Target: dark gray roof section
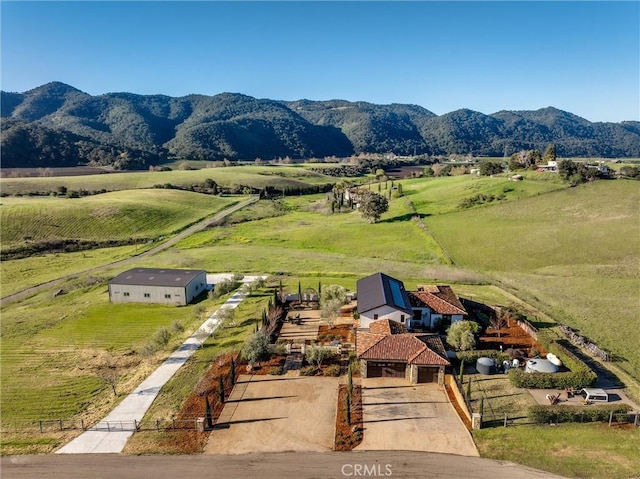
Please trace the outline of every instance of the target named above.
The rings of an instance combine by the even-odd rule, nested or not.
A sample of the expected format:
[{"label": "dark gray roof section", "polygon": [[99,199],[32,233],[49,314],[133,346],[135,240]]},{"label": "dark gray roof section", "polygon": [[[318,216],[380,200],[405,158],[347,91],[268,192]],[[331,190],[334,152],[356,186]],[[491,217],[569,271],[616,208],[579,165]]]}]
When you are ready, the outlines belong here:
[{"label": "dark gray roof section", "polygon": [[201,274],[206,274],[205,270],[186,270],[172,269],[150,268],[135,268],[124,272],[112,279],[108,284],[140,285],[143,286],[164,286],[162,287],[172,286],[185,287],[194,279]]},{"label": "dark gray roof section", "polygon": [[412,311],[409,299],[403,283],[396,279],[381,273],[377,273],[357,281],[357,289],[358,313],[364,313],[385,305],[401,310],[412,315]]}]

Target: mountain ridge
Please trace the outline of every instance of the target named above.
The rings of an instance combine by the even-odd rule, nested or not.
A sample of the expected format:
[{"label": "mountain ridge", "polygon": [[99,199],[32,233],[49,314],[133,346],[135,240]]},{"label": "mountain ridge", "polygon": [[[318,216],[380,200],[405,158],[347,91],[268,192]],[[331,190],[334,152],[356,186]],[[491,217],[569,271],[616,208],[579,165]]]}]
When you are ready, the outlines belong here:
[{"label": "mountain ridge", "polygon": [[2,146],[2,167],[51,166],[73,163],[68,156],[77,153],[76,145],[81,142],[85,153],[77,157],[77,164],[114,164],[119,161],[120,167],[143,167],[173,158],[212,160],[227,158],[231,160],[282,157],[301,158],[333,156],[342,157],[360,153],[426,154],[431,155],[466,154],[500,156],[531,148],[544,149],[548,143],[554,143],[559,156],[620,157],[640,157],[640,122],[628,121],[618,123],[594,122],[551,106],[535,110],[502,110],[489,115],[465,108],[438,115],[419,105],[394,103],[381,105],[367,102],[335,99],[322,101],[308,100],[283,101],[225,92],[211,96],[194,94],[177,97],[116,92],[93,96],[63,82],[51,82],[21,93],[1,91]]}]

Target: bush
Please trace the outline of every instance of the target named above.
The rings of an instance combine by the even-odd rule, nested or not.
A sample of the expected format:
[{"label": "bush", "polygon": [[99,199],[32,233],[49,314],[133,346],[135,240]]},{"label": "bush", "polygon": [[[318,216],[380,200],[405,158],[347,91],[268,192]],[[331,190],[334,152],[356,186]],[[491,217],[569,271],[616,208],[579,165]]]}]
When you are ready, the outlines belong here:
[{"label": "bush", "polygon": [[473,350],[469,351],[461,351],[456,353],[458,359],[466,363],[475,365],[476,361],[481,357],[486,357],[494,359],[500,364],[505,360],[509,360],[510,359],[507,353],[494,350]]},{"label": "bush", "polygon": [[341,367],[339,365],[335,364],[327,367],[324,372],[324,375],[327,376],[337,377],[340,376],[341,371]]},{"label": "bush", "polygon": [[569,387],[576,389],[592,386],[596,383],[597,377],[592,371],[585,371],[554,373],[527,373],[520,369],[509,369],[509,378],[512,384],[517,387],[535,389],[563,389]]},{"label": "bush", "polygon": [[281,366],[273,366],[275,367],[271,367],[268,372],[269,375],[282,375],[284,371],[284,368]]},{"label": "bush", "polygon": [[300,375],[303,376],[314,376],[317,374],[318,370],[315,366],[305,366],[300,369]]},{"label": "bush", "polygon": [[164,348],[168,344],[170,337],[170,333],[166,327],[160,327],[154,334],[152,338],[152,342],[160,348]]},{"label": "bush", "polygon": [[589,422],[608,421],[611,413],[620,414],[627,413],[632,410],[632,406],[625,404],[610,404],[608,405],[603,405],[579,407],[571,406],[548,406],[538,405],[529,407],[529,416],[532,421],[539,424],[569,422]]}]

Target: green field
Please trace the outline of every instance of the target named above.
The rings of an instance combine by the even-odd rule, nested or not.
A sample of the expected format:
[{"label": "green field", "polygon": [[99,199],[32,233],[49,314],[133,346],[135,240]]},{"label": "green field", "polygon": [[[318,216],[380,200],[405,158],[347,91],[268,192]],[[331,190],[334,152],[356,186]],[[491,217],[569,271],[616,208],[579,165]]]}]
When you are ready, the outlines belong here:
[{"label": "green field", "polygon": [[156,238],[161,235],[169,235],[205,217],[212,215],[236,202],[236,198],[213,196],[177,190],[150,189],[121,191],[73,199],[53,197],[3,197],[1,206],[2,248],[23,244],[27,241],[36,242],[45,240],[78,239],[100,241],[136,238]]},{"label": "green field", "polygon": [[[356,280],[379,270],[403,280],[409,289],[426,282],[452,283],[457,294],[492,304],[507,304],[523,300],[556,320],[574,327],[619,357],[618,365],[636,379],[640,378],[638,279],[640,275],[640,190],[636,182],[615,180],[568,188],[554,175],[527,172],[522,183],[499,176],[493,178],[464,176],[402,180],[405,197],[390,200],[390,209],[377,224],[369,224],[356,210],[330,214],[324,194],[264,200],[230,216],[225,225],[194,234],[177,245],[132,265],[206,269],[210,272],[280,273],[285,287],[294,292],[299,280],[304,288],[335,283],[354,289]],[[108,304],[105,280],[120,271],[104,271],[96,286],[85,276],[3,307],[1,369],[3,422],[49,418],[97,418],[115,405],[107,386],[96,377],[94,368],[106,350],[123,361],[122,391],[133,389],[153,368],[159,358],[144,358],[138,353],[159,326],[169,327],[176,320],[185,326],[185,332],[173,335],[168,350],[198,324],[194,305],[183,307]],[[80,231],[98,238],[133,235],[126,218],[135,218],[139,237],[167,234],[224,207],[220,198],[174,190],[129,190],[77,199],[48,198],[2,198],[3,248],[8,234],[18,242],[28,235],[53,235],[43,219],[52,214],[74,236]],[[2,265],[3,296],[21,289],[36,277],[39,282],[132,255],[133,246],[4,261]],[[259,167],[249,166],[166,173],[132,173],[79,178],[87,189],[108,187],[99,181],[119,176],[121,189],[177,180],[156,181],[151,175],[183,175],[186,182],[200,182],[209,177],[243,185],[249,174],[254,180],[324,182],[328,177],[311,175],[303,167]],[[206,366],[207,354],[163,393],[154,413],[175,412],[183,395]],[[245,324],[223,341],[210,344],[217,349],[238,347],[246,332]],[[460,202],[477,195],[494,196],[493,202],[460,210]],[[114,221],[89,220],[87,216],[102,208],[105,215],[115,215]],[[491,432],[480,432],[481,450],[492,441]],[[258,314],[248,302],[240,317],[247,319]],[[540,467],[517,459],[517,452],[504,447],[505,458]],[[520,448],[528,439],[527,435],[512,438]],[[64,288],[68,293],[52,299],[53,290]],[[27,217],[40,210],[40,221],[28,221]],[[60,178],[36,178],[49,181],[57,188]],[[208,311],[216,305],[210,301],[203,302]],[[419,215],[425,227],[414,218]]]},{"label": "green field", "polygon": [[242,185],[261,189],[268,185],[278,188],[298,188],[313,184],[335,183],[336,179],[312,172],[301,166],[238,166],[237,167],[209,168],[194,170],[181,170],[162,172],[134,172],[112,173],[100,175],[57,177],[5,178],[0,179],[0,189],[7,194],[57,191],[59,186],[65,186],[69,190],[82,190],[95,191],[105,189],[109,191],[150,188],[157,184],[162,185],[169,183],[180,186],[188,186],[202,183],[209,177],[222,186]]},{"label": "green field", "polygon": [[640,341],[640,330],[636,327],[640,314],[638,295],[640,236],[640,190],[637,182],[619,180],[598,182],[508,203],[428,217],[426,223],[458,265],[490,275],[501,281],[510,290],[559,321],[573,327],[619,357],[621,367],[635,378],[640,378],[640,353],[636,346]]}]

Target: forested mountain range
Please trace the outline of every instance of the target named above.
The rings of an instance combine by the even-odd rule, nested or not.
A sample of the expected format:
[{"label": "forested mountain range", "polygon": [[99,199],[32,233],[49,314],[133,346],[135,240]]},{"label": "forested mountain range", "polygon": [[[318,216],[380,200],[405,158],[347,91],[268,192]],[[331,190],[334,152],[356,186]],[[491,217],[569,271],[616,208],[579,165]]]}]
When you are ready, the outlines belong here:
[{"label": "forested mountain range", "polygon": [[431,155],[462,154],[501,156],[525,149],[537,148],[542,150],[550,143],[554,143],[559,156],[618,157],[640,157],[640,122],[593,123],[570,113],[550,107],[534,111],[502,111],[488,115],[465,108],[439,116],[419,106],[399,104],[384,105],[339,100],[321,101],[302,100],[289,102],[255,98],[240,94],[224,93],[213,96],[193,95],[178,97],[116,93],[93,96],[63,83],[52,82],[23,93],[1,92],[2,142],[2,167],[70,166],[79,164],[112,165],[118,168],[142,168],[173,158],[215,160],[226,158],[230,160],[281,157],[301,158],[333,156],[343,157],[359,153],[427,154]]}]

